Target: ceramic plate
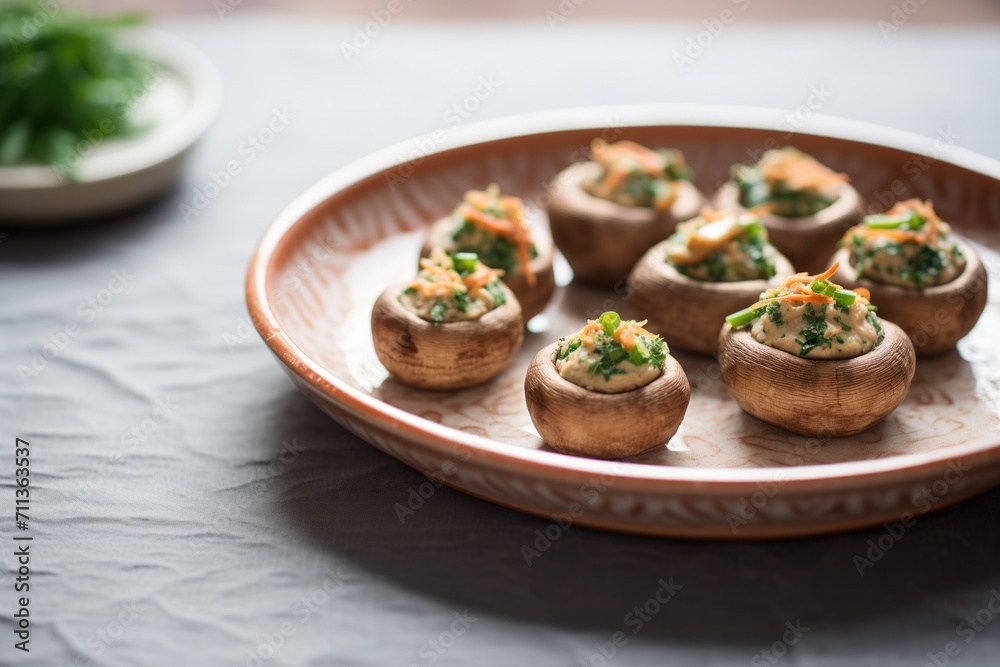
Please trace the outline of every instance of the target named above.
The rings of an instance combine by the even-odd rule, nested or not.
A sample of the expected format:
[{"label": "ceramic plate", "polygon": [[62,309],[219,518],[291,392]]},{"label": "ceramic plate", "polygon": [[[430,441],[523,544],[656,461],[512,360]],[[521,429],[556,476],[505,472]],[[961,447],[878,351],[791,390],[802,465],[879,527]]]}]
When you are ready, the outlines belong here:
[{"label": "ceramic plate", "polygon": [[871,125],[829,118],[813,118],[808,131],[791,135],[772,129],[780,111],[727,107],[659,106],[585,109],[543,113],[461,128],[445,139],[431,138],[391,148],[338,171],[305,192],[284,210],[266,233],[250,265],[246,291],[250,313],[262,337],[300,389],[334,419],[381,450],[437,480],[481,498],[536,515],[614,530],[657,535],[737,539],[804,536],[861,527],[922,515],[1000,484],[1000,349],[995,342],[1000,312],[995,296],[975,329],[952,354],[921,362],[906,402],[876,427],[851,438],[816,440],[796,436],[743,414],[730,397],[714,359],[674,352],[693,385],[690,407],[678,434],[662,447],[627,461],[603,461],[562,455],[546,447],[530,425],[521,383],[533,353],[602,311],[616,309],[633,317],[626,288],[602,291],[574,286],[565,263],[558,264],[559,289],[546,311],[531,323],[521,353],[504,373],[485,385],[463,391],[434,393],[411,389],[391,379],[374,354],[369,324],[371,306],[382,288],[411,276],[426,227],[455,207],[465,190],[494,182],[525,199],[529,207],[544,208],[544,187],[569,161],[581,159],[594,136],[681,148],[696,171],[698,186],[710,193],[728,176],[730,164],[752,158],[773,145],[793,144],[846,174],[869,203],[913,196],[933,199],[939,213],[976,244],[992,276],[1000,265],[1000,163],[944,143]]},{"label": "ceramic plate", "polygon": [[122,102],[130,106],[130,117],[144,130],[126,138],[102,139],[98,128],[79,144],[76,182],[68,182],[47,166],[20,166],[0,168],[0,216],[5,221],[32,227],[66,224],[88,220],[140,204],[163,192],[175,182],[192,146],[204,132],[215,115],[219,104],[221,87],[214,68],[208,59],[193,47],[165,33],[149,29],[139,29],[126,34],[122,40],[126,46],[145,56],[154,63],[139,89]]}]

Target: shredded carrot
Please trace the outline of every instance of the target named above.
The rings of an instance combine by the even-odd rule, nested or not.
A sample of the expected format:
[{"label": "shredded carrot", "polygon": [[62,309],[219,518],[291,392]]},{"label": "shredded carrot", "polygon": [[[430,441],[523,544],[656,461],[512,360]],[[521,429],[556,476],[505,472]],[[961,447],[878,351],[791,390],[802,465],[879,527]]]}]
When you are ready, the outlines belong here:
[{"label": "shredded carrot", "polygon": [[769,181],[781,181],[787,183],[789,187],[795,190],[813,189],[818,190],[830,189],[848,182],[850,178],[845,174],[835,172],[812,157],[794,148],[787,147],[768,152],[760,162],[765,178]]},{"label": "shredded carrot", "polygon": [[628,170],[617,168],[617,162],[607,169],[605,176],[598,184],[598,188],[602,196],[610,195],[613,191],[629,174]]},{"label": "shredded carrot", "polygon": [[418,276],[407,285],[425,297],[448,298],[463,287],[472,298],[476,298],[482,288],[502,275],[503,271],[490,268],[478,261],[475,271],[463,277],[454,269],[452,260],[441,248],[435,248],[429,258],[421,258],[420,263],[421,270]]},{"label": "shredded carrot", "polygon": [[595,320],[588,320],[587,324],[581,330],[577,335],[585,342],[589,345],[593,343],[593,338],[590,334],[593,332],[598,332],[603,331],[603,326]]},{"label": "shredded carrot", "polygon": [[899,216],[914,212],[926,220],[925,224],[918,230],[904,229],[887,229],[873,228],[862,223],[848,230],[844,237],[844,243],[848,242],[856,235],[860,235],[865,238],[883,238],[900,243],[913,243],[929,245],[935,245],[942,233],[942,225],[944,224],[936,213],[930,200],[921,200],[915,198],[895,203],[884,215],[888,216]]},{"label": "shredded carrot", "polygon": [[[604,172],[602,180],[593,186],[596,196],[611,198],[616,188],[620,186],[623,180],[637,171],[655,179],[664,179],[667,159],[662,153],[631,141],[625,140],[610,144],[602,139],[595,139],[591,145],[591,153],[593,160],[600,164]],[[676,188],[671,187],[660,191],[652,200],[651,205],[658,211],[668,211],[679,195]],[[683,156],[679,152],[676,156],[677,164],[683,164]]]},{"label": "shredded carrot", "polygon": [[[818,294],[812,291],[811,285],[814,280],[829,280],[839,268],[839,262],[835,262],[832,266],[820,274],[810,275],[803,273],[796,274],[786,279],[780,289],[789,290],[788,293],[762,299],[748,308],[753,311],[770,303],[792,301],[811,303],[830,304],[837,302],[834,298],[822,294]],[[870,291],[861,287],[852,291],[856,294],[861,303],[865,304],[870,303]],[[836,289],[843,289],[842,286],[830,281],[830,285]]]},{"label": "shredded carrot", "polygon": [[940,231],[941,220],[934,210],[931,200],[922,200],[914,198],[897,203],[888,211],[886,215],[902,215],[912,210],[925,219],[927,222],[922,229],[910,232],[918,242],[932,244],[937,241]]},{"label": "shredded carrot", "polygon": [[[635,346],[635,337],[644,336],[655,339],[656,335],[648,331],[644,327],[648,320],[637,322],[633,320],[622,321],[613,333],[612,337],[621,344],[624,349],[631,351]],[[595,320],[589,320],[586,324],[576,335],[589,345],[593,343],[592,333],[605,332],[602,324]]]},{"label": "shredded carrot", "polygon": [[810,283],[815,280],[826,280],[833,276],[839,268],[839,262],[835,262],[832,266],[822,273],[811,276],[804,272],[799,273],[789,277],[785,280],[782,286],[787,288],[796,283]]},{"label": "shredded carrot", "polygon": [[485,212],[471,206],[462,206],[460,213],[464,219],[471,221],[483,228],[498,235],[512,238],[516,233],[513,225],[507,220],[501,220]]},{"label": "shredded carrot", "polygon": [[649,320],[644,320],[640,322],[631,320],[621,322],[614,332],[614,337],[629,353],[635,346],[635,336],[644,335],[653,338],[653,334],[644,329],[644,326]]},{"label": "shredded carrot", "polygon": [[663,156],[653,150],[634,142],[625,140],[610,144],[601,139],[595,139],[591,145],[591,153],[595,160],[606,164],[615,162],[626,157],[634,159],[645,172],[655,175],[661,173],[665,166]]},{"label": "shredded carrot", "polygon": [[850,234],[859,233],[865,237],[874,237],[887,238],[902,243],[912,241],[919,241],[921,237],[919,231],[892,229],[874,229],[865,225],[859,225]]},{"label": "shredded carrot", "polygon": [[738,217],[739,211],[731,209],[714,209],[708,206],[705,206],[700,209],[699,216],[700,217],[707,222],[711,222],[731,216]]},{"label": "shredded carrot", "polygon": [[[464,201],[457,212],[464,218],[492,233],[510,239],[518,245],[518,257],[528,285],[532,287],[538,283],[530,262],[531,231],[523,215],[523,203],[519,198],[510,196],[499,196],[499,188],[492,184],[487,191],[470,191],[465,194]],[[487,207],[494,199],[498,199],[507,217],[502,220],[480,209]]]},{"label": "shredded carrot", "polygon": [[754,310],[770,303],[775,302],[795,301],[802,302],[828,304],[834,303],[834,298],[823,295],[811,293],[795,293],[782,295],[763,299],[750,306],[750,309]]}]

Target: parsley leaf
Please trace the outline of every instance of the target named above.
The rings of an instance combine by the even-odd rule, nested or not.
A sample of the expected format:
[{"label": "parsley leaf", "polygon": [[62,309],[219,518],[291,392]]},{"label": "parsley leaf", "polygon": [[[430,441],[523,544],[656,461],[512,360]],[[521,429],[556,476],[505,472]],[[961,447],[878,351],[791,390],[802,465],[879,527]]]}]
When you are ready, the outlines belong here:
[{"label": "parsley leaf", "polygon": [[825,336],[827,325],[825,313],[827,304],[822,305],[817,311],[812,304],[808,302],[803,318],[807,326],[798,333],[802,337],[795,340],[801,346],[800,355],[805,356],[818,347],[832,347],[832,343]]}]

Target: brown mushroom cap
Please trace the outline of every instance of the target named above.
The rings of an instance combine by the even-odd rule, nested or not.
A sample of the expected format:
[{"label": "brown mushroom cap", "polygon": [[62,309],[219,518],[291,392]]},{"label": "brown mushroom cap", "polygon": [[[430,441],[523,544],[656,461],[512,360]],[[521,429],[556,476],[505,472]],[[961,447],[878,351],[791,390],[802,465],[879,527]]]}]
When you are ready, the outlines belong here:
[{"label": "brown mushroom cap", "polygon": [[865,287],[872,293],[879,315],[897,323],[911,340],[918,356],[932,356],[949,351],[973,328],[984,310],[987,302],[987,272],[973,248],[963,240],[952,236],[966,260],[966,266],[955,279],[942,285],[920,288],[912,288],[875,282],[866,278],[858,279],[856,269],[851,263],[852,254],[848,248],[839,249],[830,261],[840,261],[840,266],[832,280],[849,288]]},{"label": "brown mushroom cap", "polygon": [[679,273],[674,266],[666,262],[666,242],[661,242],[649,250],[636,265],[629,277],[628,286],[637,311],[646,314],[649,320],[647,328],[669,340],[672,347],[700,353],[713,354],[718,350],[718,332],[727,315],[740,310],[757,301],[761,293],[771,287],[780,286],[786,276],[793,275],[795,271],[790,262],[779,252],[775,258],[776,275],[769,280],[753,280],[733,282],[711,282],[694,279]]},{"label": "brown mushroom cap", "polygon": [[[534,273],[537,283],[533,286],[529,286],[524,271],[519,271],[502,277],[502,281],[512,290],[520,305],[525,323],[543,310],[550,300],[555,288],[555,280],[552,261],[553,253],[551,241],[543,235],[537,234],[534,239],[537,255],[530,263],[530,267]],[[447,216],[432,224],[420,253],[420,258],[429,257],[434,247],[447,247],[451,242],[450,236],[456,224],[451,216]]]},{"label": "brown mushroom cap", "polygon": [[537,352],[529,367],[525,379],[525,394],[528,410],[533,423],[545,442],[555,450],[568,454],[606,459],[632,456],[665,443],[676,433],[686,411],[690,398],[690,388],[686,375],[676,360],[668,354],[661,374],[649,384],[623,393],[605,394],[587,390],[563,378],[555,368],[557,342]]},{"label": "brown mushroom cap", "polygon": [[[861,213],[861,200],[857,191],[850,184],[843,184],[838,191],[838,199],[831,205],[810,216],[792,218],[769,214],[762,214],[758,217],[768,230],[771,242],[800,270],[817,272],[826,268],[825,260],[831,255],[845,232],[858,221]],[[746,210],[741,204],[739,188],[730,181],[722,186],[714,198],[716,209]]]},{"label": "brown mushroom cap", "polygon": [[678,222],[696,217],[704,202],[704,196],[691,182],[679,181],[679,196],[668,212],[659,212],[651,208],[626,206],[591,195],[581,186],[584,182],[596,178],[601,172],[601,166],[593,161],[573,164],[559,174],[547,188],[551,201],[547,208],[553,240],[573,269],[575,281],[600,286],[612,286],[624,280],[630,270],[646,250],[672,233]]},{"label": "brown mushroom cap", "polygon": [[912,345],[901,328],[882,319],[885,337],[872,351],[854,358],[841,360],[818,360],[799,357],[758,342],[747,329],[733,330],[729,324],[724,325],[719,335],[719,360],[722,373],[733,397],[744,411],[768,423],[805,436],[824,437],[848,436],[864,431],[892,412],[906,398],[915,370],[915,353]]},{"label": "brown mushroom cap", "polygon": [[404,384],[423,389],[458,389],[482,383],[497,375],[508,365],[523,341],[524,332],[520,305],[510,289],[501,284],[507,302],[475,320],[435,324],[423,320],[399,302],[399,297],[406,285],[398,284],[383,291],[372,309],[372,332],[376,354],[387,370]]}]

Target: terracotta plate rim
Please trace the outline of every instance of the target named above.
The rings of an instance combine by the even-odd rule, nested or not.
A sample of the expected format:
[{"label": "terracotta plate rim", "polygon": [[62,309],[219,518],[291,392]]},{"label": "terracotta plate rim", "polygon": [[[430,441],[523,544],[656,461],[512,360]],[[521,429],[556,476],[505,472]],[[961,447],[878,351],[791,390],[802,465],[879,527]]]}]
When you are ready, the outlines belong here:
[{"label": "terracotta plate rim", "polygon": [[[253,324],[267,345],[292,374],[357,418],[381,428],[398,431],[400,438],[452,455],[456,448],[468,448],[489,458],[488,463],[525,474],[532,470],[540,476],[564,476],[586,481],[597,475],[614,475],[616,480],[644,490],[668,482],[676,484],[670,491],[700,494],[708,486],[729,493],[752,492],[779,479],[785,492],[807,492],[816,488],[873,486],[895,480],[919,480],[954,463],[975,457],[979,466],[1000,464],[1000,439],[986,435],[966,444],[927,453],[894,455],[886,458],[825,464],[747,468],[688,468],[591,459],[509,445],[437,424],[372,397],[342,381],[309,358],[282,329],[268,301],[267,280],[280,240],[310,211],[335,194],[403,163],[400,156],[413,146],[413,138],[375,152],[328,175],[293,200],[272,222],[251,258],[246,281],[246,300]],[[774,131],[773,122],[784,110],[745,106],[660,104],[572,108],[530,113],[457,127],[428,154],[437,154],[472,145],[518,137],[605,127],[610,116],[616,118],[615,127],[696,126]],[[933,138],[870,123],[814,114],[805,128],[795,134],[852,141],[919,154],[933,147]],[[945,162],[1000,181],[1000,162],[961,147],[951,147]]]}]

